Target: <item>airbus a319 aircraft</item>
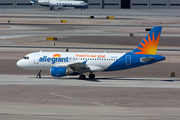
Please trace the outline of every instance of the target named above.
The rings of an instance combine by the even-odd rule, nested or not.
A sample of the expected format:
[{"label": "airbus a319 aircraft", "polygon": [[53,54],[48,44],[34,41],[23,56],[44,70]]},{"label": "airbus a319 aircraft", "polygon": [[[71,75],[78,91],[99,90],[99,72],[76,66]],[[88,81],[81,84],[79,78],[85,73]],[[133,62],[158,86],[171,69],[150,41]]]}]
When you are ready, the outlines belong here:
[{"label": "airbus a319 aircraft", "polygon": [[92,73],[94,72],[101,71],[114,71],[128,69],[146,65],[165,60],[165,56],[156,55],[156,53],[161,33],[162,27],[157,26],[153,28],[134,50],[128,53],[100,53],[78,52],[39,52],[31,53],[27,55],[22,59],[17,62],[17,66],[24,69],[31,70],[37,70],[38,72],[37,78],[41,78],[41,71],[44,70],[50,70],[51,75],[54,77],[60,77],[68,75],[76,75],[80,74],[79,79],[86,79],[86,76],[82,73],[89,72],[90,72],[89,77],[89,79],[94,79],[95,77],[96,76]]},{"label": "airbus a319 aircraft", "polygon": [[62,9],[64,7],[71,7],[84,9],[88,8],[89,4],[84,2],[85,1],[71,1],[73,0],[69,1],[57,0],[30,0],[30,2],[34,4],[34,3],[39,5],[42,6],[50,7],[50,10],[55,10],[55,8]]}]

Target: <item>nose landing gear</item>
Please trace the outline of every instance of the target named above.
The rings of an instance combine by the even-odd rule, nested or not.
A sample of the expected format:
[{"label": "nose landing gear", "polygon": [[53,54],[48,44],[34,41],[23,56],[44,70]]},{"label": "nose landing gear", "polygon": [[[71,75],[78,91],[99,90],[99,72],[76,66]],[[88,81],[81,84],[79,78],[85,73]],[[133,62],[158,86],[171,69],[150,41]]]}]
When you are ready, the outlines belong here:
[{"label": "nose landing gear", "polygon": [[38,72],[38,76],[37,74],[36,78],[41,78],[41,70],[37,70]]}]

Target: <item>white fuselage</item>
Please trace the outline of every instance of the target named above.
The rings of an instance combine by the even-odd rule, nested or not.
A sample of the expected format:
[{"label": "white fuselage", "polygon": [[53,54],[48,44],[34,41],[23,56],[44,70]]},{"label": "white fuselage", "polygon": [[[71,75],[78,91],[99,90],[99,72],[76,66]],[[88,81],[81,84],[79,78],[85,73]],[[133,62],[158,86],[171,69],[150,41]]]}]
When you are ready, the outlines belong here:
[{"label": "white fuselage", "polygon": [[48,70],[52,67],[57,66],[55,67],[63,66],[67,66],[70,64],[77,63],[81,63],[85,62],[86,66],[91,68],[92,71],[102,71],[106,69],[119,58],[125,54],[126,53],[97,53],[79,52],[37,52],[35,53],[31,53],[25,56],[24,59],[19,60],[17,63],[18,66],[24,69],[33,70]]},{"label": "white fuselage", "polygon": [[84,3],[84,1],[62,1],[56,0],[52,0],[48,2],[52,5],[83,5]]},{"label": "white fuselage", "polygon": [[54,0],[38,0],[38,4],[40,5],[47,6],[48,5],[52,7],[82,7],[80,6],[84,7],[82,6],[88,6],[88,4],[86,3],[83,2],[85,1],[68,1]]}]

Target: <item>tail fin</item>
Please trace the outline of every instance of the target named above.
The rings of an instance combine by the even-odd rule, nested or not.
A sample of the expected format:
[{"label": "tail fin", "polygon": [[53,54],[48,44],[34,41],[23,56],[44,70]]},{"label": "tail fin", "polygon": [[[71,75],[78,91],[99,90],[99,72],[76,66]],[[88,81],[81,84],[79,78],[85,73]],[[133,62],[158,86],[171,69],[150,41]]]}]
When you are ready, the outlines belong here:
[{"label": "tail fin", "polygon": [[160,37],[162,28],[161,26],[155,26],[146,36],[135,49],[135,50],[132,51],[133,54],[145,54],[156,55],[156,53]]}]

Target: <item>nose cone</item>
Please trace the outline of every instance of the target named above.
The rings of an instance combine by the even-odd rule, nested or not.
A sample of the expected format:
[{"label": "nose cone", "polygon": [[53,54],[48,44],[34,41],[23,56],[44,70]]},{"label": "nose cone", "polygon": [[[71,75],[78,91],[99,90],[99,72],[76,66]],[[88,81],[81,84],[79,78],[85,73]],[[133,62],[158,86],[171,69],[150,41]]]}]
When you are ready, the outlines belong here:
[{"label": "nose cone", "polygon": [[22,68],[23,64],[22,60],[18,60],[20,61],[17,61],[16,65],[21,68]]}]

